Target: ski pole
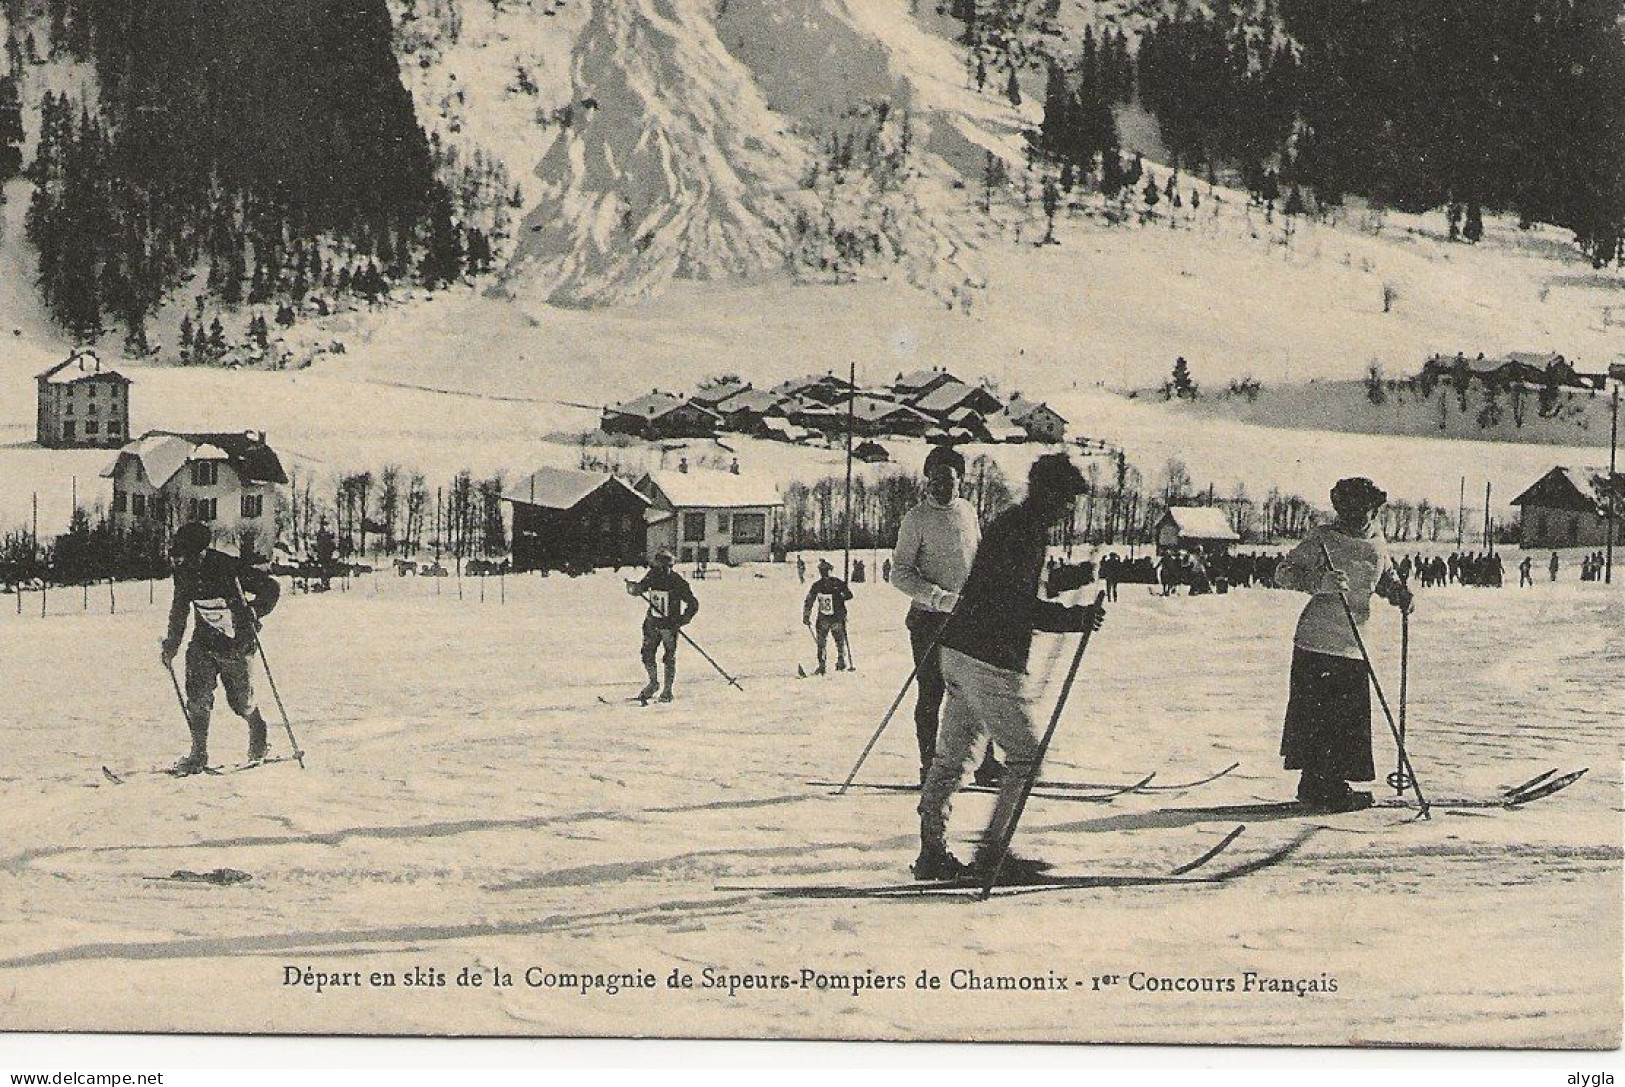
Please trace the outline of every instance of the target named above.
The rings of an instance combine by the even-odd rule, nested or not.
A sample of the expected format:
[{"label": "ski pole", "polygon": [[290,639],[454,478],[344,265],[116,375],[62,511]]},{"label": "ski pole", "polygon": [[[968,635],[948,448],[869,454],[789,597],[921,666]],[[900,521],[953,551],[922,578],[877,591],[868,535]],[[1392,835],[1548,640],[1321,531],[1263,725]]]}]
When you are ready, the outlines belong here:
[{"label": "ski pole", "polygon": [[291,726],[291,722],[276,684],[270,663],[260,635],[260,625],[258,617],[249,606],[239,580],[234,578],[239,600],[247,611],[254,626],[254,639],[256,648],[263,667],[295,759],[301,769],[306,768],[303,759],[304,754],[299,745]]},{"label": "ski pole", "polygon": [[679,626],[676,632],[717,671],[731,686],[743,692],[744,688],[727,672],[690,636]]},{"label": "ski pole", "polygon": [[[894,700],[866,745],[852,769],[836,792],[838,796],[846,793],[869,755],[885,731],[918,675],[919,667],[917,663],[909,674]],[[927,656],[937,647],[934,639],[930,646],[922,656]]]},{"label": "ski pole", "polygon": [[[1092,627],[1083,631],[1066,675],[1056,704],[1045,732],[1040,741],[1032,768],[1025,778],[1009,823],[998,843],[994,861],[983,878],[979,898],[984,901],[989,898],[1008,855],[1020,819],[1037,780],[1045,757],[1057,728],[1093,633]],[[1103,607],[1105,592],[1100,590],[1095,598],[1094,607],[1097,611]]]},{"label": "ski pole", "polygon": [[191,726],[190,714],[185,697],[175,673],[173,661],[165,661],[165,667],[172,682],[172,687],[189,730]]},{"label": "ski pole", "polygon": [[[1378,699],[1385,718],[1398,747],[1398,758],[1401,772],[1409,776],[1408,786],[1416,793],[1419,809],[1419,818],[1430,818],[1430,806],[1424,797],[1404,744],[1404,737],[1397,724],[1385,696],[1346,594],[1340,589],[1338,595],[1366,669],[1369,678]],[[1320,539],[1319,545],[1329,571],[1334,574],[1340,574],[1324,541]]]}]

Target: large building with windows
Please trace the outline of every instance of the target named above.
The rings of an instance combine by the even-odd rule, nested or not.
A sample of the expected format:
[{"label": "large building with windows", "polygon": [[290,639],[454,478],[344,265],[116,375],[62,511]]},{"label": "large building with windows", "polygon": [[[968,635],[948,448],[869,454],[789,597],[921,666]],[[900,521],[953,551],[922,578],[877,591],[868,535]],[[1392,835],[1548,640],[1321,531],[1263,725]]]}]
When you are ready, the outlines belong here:
[{"label": "large building with windows", "polygon": [[117,447],[129,441],[129,379],[111,368],[105,368],[92,350],[77,351],[65,361],[37,375],[37,417],[36,438],[39,444],[48,448]]},{"label": "large building with windows", "polygon": [[1610,496],[1614,505],[1616,544],[1625,544],[1625,473],[1612,476],[1612,497],[1608,470],[1603,467],[1558,467],[1553,468],[1514,499],[1511,504],[1520,509],[1521,544],[1526,549],[1550,549],[1574,547],[1604,547],[1608,541],[1610,518]]},{"label": "large building with windows", "polygon": [[741,474],[711,470],[658,471],[642,477],[636,489],[651,500],[646,545],[650,555],[662,547],[670,548],[682,563],[733,565],[746,562],[766,561],[772,558],[782,500],[773,483]]},{"label": "large building with windows", "polygon": [[212,527],[215,543],[252,561],[269,559],[277,538],[281,490],[288,480],[279,458],[260,432],[194,433],[150,431],[121,449],[115,463],[102,473],[113,482],[112,518],[120,532],[155,531],[166,534],[185,521],[200,521]]}]

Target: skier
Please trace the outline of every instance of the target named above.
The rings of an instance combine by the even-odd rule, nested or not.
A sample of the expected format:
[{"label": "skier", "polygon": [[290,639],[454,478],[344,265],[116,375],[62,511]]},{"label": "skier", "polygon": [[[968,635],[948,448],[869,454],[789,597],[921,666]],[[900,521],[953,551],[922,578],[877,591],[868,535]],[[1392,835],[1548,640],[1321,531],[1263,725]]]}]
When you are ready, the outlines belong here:
[{"label": "skier", "polygon": [[[654,554],[651,569],[640,581],[626,581],[627,593],[643,598],[649,606],[643,622],[640,656],[649,680],[635,700],[646,704],[659,690],[659,702],[672,702],[676,667],[676,648],[680,629],[692,621],[700,606],[688,583],[674,568],[675,556],[671,550],[662,547]],[[657,649],[662,657],[665,671],[663,687],[657,668]]]},{"label": "skier", "polygon": [[[937,746],[939,711],[945,694],[937,641],[956,606],[981,536],[975,510],[959,493],[966,467],[963,455],[950,446],[935,446],[925,459],[926,497],[903,517],[892,557],[893,569],[892,585],[913,599],[906,620],[918,685],[914,714],[920,762],[920,781],[923,786]],[[977,784],[996,785],[1003,771],[990,746],[976,776]]]},{"label": "skier", "polygon": [[281,591],[275,580],[240,559],[211,548],[212,532],[206,524],[188,521],[175,532],[171,545],[175,584],[165,637],[161,640],[161,661],[171,672],[191,614],[197,615],[185,658],[186,713],[191,741],[190,752],[172,770],[182,776],[203,772],[208,766],[208,735],[217,679],[224,688],[230,708],[249,724],[248,762],[264,761],[267,753],[267,724],[255,703],[249,660],[256,648],[260,621],[274,609]]},{"label": "skier", "polygon": [[1533,561],[1532,557],[1526,555],[1519,564],[1519,572],[1520,578],[1519,587],[1533,586],[1534,583],[1532,575],[1532,571]]},{"label": "skier", "polygon": [[1550,583],[1554,583],[1557,581],[1560,568],[1560,561],[1558,553],[1554,550],[1551,555],[1548,566]]},{"label": "skier", "polygon": [[1326,811],[1352,811],[1371,806],[1371,792],[1350,789],[1349,781],[1373,781],[1370,686],[1367,666],[1339,594],[1361,626],[1368,620],[1373,592],[1408,614],[1415,607],[1411,591],[1395,577],[1388,561],[1386,544],[1374,523],[1388,496],[1369,479],[1358,477],[1338,481],[1330,496],[1337,518],[1334,524],[1315,526],[1277,568],[1278,586],[1312,594],[1296,625],[1289,695],[1281,747],[1285,769],[1302,771],[1296,797],[1302,804]]},{"label": "skier", "polygon": [[[847,602],[853,598],[852,591],[845,581],[833,576],[833,565],[827,558],[818,561],[819,578],[811,587],[805,599],[803,609],[803,623],[814,631],[817,647],[817,666],[815,674],[822,675],[827,672],[827,641],[833,634],[837,652],[836,671],[846,671],[849,667],[849,647],[847,637]],[[816,626],[813,618],[816,606]]]},{"label": "skier", "polygon": [[805,583],[807,569],[805,559],[802,555],[798,554],[796,561],[796,570],[798,579],[798,583]]},{"label": "skier", "polygon": [[[941,654],[947,697],[937,749],[919,802],[921,851],[911,869],[918,880],[950,879],[985,872],[998,861],[997,853],[1027,782],[1038,773],[1039,730],[1032,713],[1041,692],[1033,689],[1025,673],[1034,631],[1073,632],[1098,629],[1104,620],[1104,606],[1067,606],[1038,598],[1039,586],[1050,529],[1064,520],[1076,497],[1088,490],[1083,476],[1064,454],[1054,453],[1037,457],[1030,470],[1025,501],[999,515],[988,528],[961,593],[962,599],[942,635]],[[988,730],[1006,753],[1006,767],[994,809],[969,871],[949,851],[945,834],[953,795],[974,760],[974,744]],[[1000,879],[1012,883],[1030,882],[1047,867],[1037,861],[1006,855]]]}]

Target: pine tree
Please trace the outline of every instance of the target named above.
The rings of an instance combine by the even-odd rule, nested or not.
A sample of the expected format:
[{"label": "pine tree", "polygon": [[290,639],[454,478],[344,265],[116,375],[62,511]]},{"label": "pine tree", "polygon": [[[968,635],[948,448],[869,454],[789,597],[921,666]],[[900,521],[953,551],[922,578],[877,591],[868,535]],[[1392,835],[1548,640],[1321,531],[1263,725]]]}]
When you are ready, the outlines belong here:
[{"label": "pine tree", "polygon": [[20,96],[16,79],[11,75],[0,77],[0,184],[21,172],[23,161],[22,146],[26,138],[23,122]]},{"label": "pine tree", "polygon": [[1481,207],[1476,199],[1469,199],[1466,204],[1465,221],[1462,231],[1463,236],[1469,243],[1476,243],[1482,238],[1484,230]]},{"label": "pine tree", "polygon": [[179,327],[180,344],[179,349],[180,359],[183,364],[188,364],[195,361],[194,350],[194,327],[189,313],[183,315]]},{"label": "pine tree", "polygon": [[1005,95],[1012,106],[1019,106],[1023,103],[1019,84],[1017,66],[1012,59],[1010,66]]}]

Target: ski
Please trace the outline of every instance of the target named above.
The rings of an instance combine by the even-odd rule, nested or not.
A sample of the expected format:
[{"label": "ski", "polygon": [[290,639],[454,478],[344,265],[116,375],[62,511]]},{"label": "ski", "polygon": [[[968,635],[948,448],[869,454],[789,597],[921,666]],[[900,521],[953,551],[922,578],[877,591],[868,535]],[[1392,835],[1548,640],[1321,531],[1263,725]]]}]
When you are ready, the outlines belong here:
[{"label": "ski", "polygon": [[165,776],[179,778],[202,775],[219,775],[230,768],[219,765],[208,766],[192,774],[177,773],[173,767],[159,767],[115,772],[103,764],[101,771],[105,778],[113,784],[125,784],[128,778],[136,776]]},{"label": "ski", "polygon": [[1504,788],[1503,795],[1512,796],[1534,788],[1538,786],[1559,773],[1559,769],[1553,768],[1520,784]]},{"label": "ski", "polygon": [[297,761],[296,756],[289,755],[283,756],[274,756],[237,764],[219,769],[216,773],[236,773],[254,770],[270,765],[287,762]]},{"label": "ski", "polygon": [[[1547,779],[1547,775],[1541,775],[1534,787],[1523,786],[1521,791],[1513,791],[1496,798],[1464,798],[1430,801],[1428,807],[1442,809],[1516,809],[1534,801],[1551,796],[1568,788],[1588,772],[1588,767]],[[1382,809],[1415,809],[1414,802],[1395,799],[1376,802],[1374,807]]]},{"label": "ski", "polygon": [[[1124,795],[1144,790],[1155,777],[1154,772],[1137,782],[1120,786],[1102,787],[1106,791],[1093,793],[1077,791],[1048,791],[1042,785],[1031,794],[1036,798],[1050,800],[1095,803],[1104,803]],[[900,783],[854,783],[848,786],[849,790],[862,790],[876,792],[920,792],[920,786]],[[982,785],[967,783],[959,791],[989,794],[997,794],[1000,787],[995,785]],[[841,783],[825,781],[808,781],[809,786],[838,789]]]},{"label": "ski", "polygon": [[[1221,841],[1190,862],[1172,868],[1163,874],[1130,874],[1048,875],[1026,884],[994,887],[993,897],[1005,897],[1059,890],[1207,885],[1225,883],[1278,864],[1292,856],[1319,828],[1308,828],[1286,844],[1259,857],[1210,874],[1190,875],[1227,850],[1246,828],[1243,824],[1230,831]],[[982,892],[979,878],[962,878],[948,881],[899,883],[890,885],[718,886],[719,891],[758,892],[774,898],[799,899],[828,899],[861,898],[900,900],[968,895],[979,898]]]},{"label": "ski", "polygon": [[[1169,784],[1146,784],[1142,782],[1132,789],[1137,792],[1172,792],[1185,791],[1207,784],[1225,777],[1239,769],[1241,763],[1235,762],[1223,769],[1203,777],[1184,782]],[[1036,784],[1036,788],[1066,791],[1120,788],[1120,786],[1108,783],[1079,783],[1059,781],[1049,781],[1041,779]]]}]

